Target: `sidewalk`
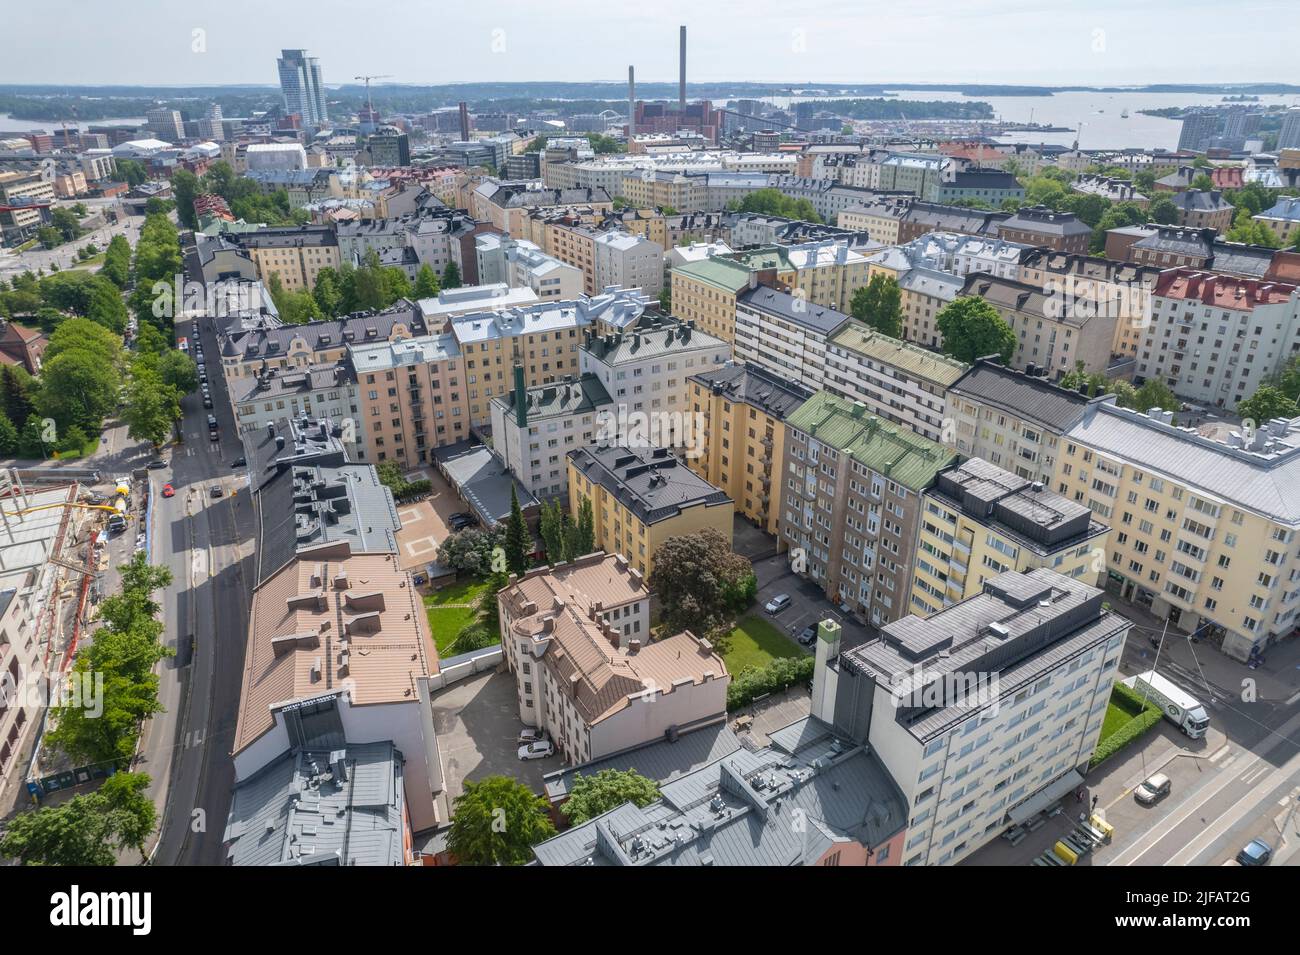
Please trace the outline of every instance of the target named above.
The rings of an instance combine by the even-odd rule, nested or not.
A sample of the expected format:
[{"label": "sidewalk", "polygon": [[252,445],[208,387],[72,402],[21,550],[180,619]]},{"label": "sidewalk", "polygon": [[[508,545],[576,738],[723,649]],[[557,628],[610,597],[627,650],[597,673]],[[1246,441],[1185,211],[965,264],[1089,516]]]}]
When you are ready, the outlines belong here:
[{"label": "sidewalk", "polygon": [[[1167,666],[1195,686],[1203,686],[1223,698],[1240,699],[1244,689],[1243,680],[1252,680],[1257,701],[1289,704],[1300,701],[1300,639],[1288,638],[1264,651],[1265,664],[1253,670],[1244,664],[1222,653],[1215,645],[1203,640],[1192,643],[1185,634],[1170,626],[1166,632],[1159,659],[1161,670]],[[1109,597],[1112,609],[1134,621],[1135,628],[1128,637],[1125,658],[1136,669],[1150,668],[1155,661],[1156,652],[1148,637],[1159,638],[1165,622],[1142,607],[1117,599],[1113,595]]]}]

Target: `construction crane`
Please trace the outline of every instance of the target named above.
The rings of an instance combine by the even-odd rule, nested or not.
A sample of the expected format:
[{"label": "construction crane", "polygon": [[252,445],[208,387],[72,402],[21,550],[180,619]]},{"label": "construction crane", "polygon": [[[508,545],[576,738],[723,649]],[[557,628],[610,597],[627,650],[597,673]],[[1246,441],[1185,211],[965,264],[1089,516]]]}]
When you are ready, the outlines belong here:
[{"label": "construction crane", "polygon": [[384,74],[382,75],[363,75],[355,76],[353,80],[362,80],[365,82],[367,97],[367,102],[368,110],[373,120],[374,113],[370,90],[370,80],[377,79],[392,78],[392,74]]},{"label": "construction crane", "polygon": [[43,510],[66,507],[81,509],[102,510],[128,517],[117,506],[106,504],[98,505],[68,502],[59,502],[26,508],[15,511],[4,511],[2,516],[11,517],[16,517]]}]

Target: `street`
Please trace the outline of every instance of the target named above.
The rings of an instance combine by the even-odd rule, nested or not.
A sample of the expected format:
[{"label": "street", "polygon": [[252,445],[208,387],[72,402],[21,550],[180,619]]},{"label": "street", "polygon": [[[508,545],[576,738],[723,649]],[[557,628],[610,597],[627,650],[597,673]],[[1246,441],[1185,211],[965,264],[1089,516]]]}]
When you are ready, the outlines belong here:
[{"label": "street", "polygon": [[[175,581],[164,597],[165,639],[178,653],[164,664],[160,693],[166,711],[145,726],[138,769],[152,773],[154,801],[165,808],[151,859],[159,865],[220,865],[222,839],[234,776],[228,749],[236,723],[252,573],[253,515],[243,470],[233,471],[229,463],[243,454],[219,369],[208,377],[222,440],[211,442],[198,393],[183,399],[182,443],[173,449],[170,469],[148,472],[156,493],[168,481],[177,490],[173,498],[156,497],[151,561],[171,568]],[[207,356],[217,355],[212,329],[203,327],[201,336]],[[176,330],[179,336],[190,337],[188,320]],[[222,488],[221,498],[210,496],[214,484]]]},{"label": "street", "polygon": [[[133,249],[138,241],[144,216],[127,216],[119,209],[119,222],[93,230],[78,238],[48,251],[39,245],[25,252],[17,253],[11,250],[0,250],[0,277],[10,282],[13,277],[30,270],[35,273],[42,269],[49,273],[52,262],[57,264],[60,270],[77,266],[76,252],[81,248],[92,243],[103,253],[112,237],[125,234]],[[93,210],[94,200],[82,200]]]}]

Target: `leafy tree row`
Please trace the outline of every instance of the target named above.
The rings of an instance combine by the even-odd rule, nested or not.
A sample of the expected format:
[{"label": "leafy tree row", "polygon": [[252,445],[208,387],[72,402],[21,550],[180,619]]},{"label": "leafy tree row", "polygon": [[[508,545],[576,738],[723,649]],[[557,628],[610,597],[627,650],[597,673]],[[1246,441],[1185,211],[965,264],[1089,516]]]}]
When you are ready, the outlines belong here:
[{"label": "leafy tree row", "polygon": [[735,211],[771,215],[817,223],[823,222],[809,200],[788,197],[775,188],[764,188],[751,193],[740,200],[733,200],[727,204],[728,211]]}]

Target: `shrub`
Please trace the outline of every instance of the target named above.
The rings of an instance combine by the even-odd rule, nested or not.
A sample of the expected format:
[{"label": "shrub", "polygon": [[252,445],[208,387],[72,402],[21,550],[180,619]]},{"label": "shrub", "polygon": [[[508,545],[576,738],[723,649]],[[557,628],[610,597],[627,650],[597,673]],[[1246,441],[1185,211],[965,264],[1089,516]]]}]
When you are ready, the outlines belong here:
[{"label": "shrub", "polygon": [[499,632],[492,630],[483,622],[478,622],[467,627],[460,633],[453,645],[454,652],[458,654],[470,652],[490,647],[500,642],[500,636]]},{"label": "shrub", "polygon": [[1160,722],[1163,717],[1162,709],[1148,701],[1144,706],[1141,696],[1127,686],[1117,684],[1112,691],[1112,698],[1117,697],[1124,702],[1120,704],[1126,709],[1131,708],[1138,710],[1138,714],[1105,739],[1100,742],[1095,751],[1090,762],[1090,767],[1094,767],[1131,744]]},{"label": "shrub", "polygon": [[815,667],[815,657],[802,655],[798,657],[774,659],[763,667],[747,670],[738,675],[733,675],[728,689],[727,710],[735,710],[748,704],[758,697],[812,679]]}]

